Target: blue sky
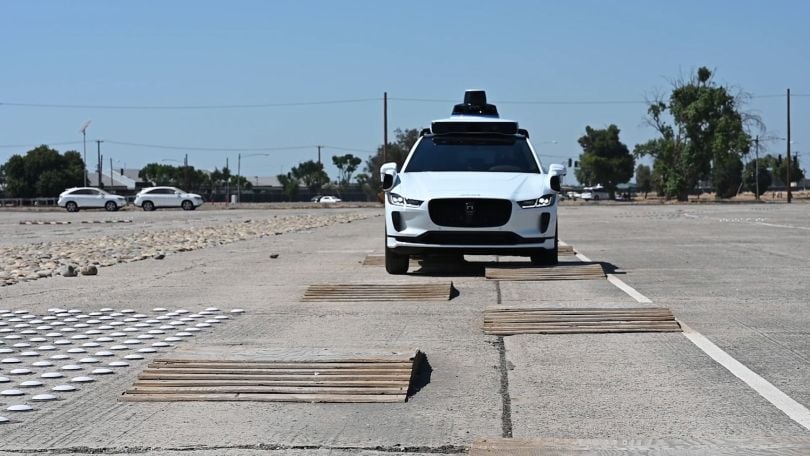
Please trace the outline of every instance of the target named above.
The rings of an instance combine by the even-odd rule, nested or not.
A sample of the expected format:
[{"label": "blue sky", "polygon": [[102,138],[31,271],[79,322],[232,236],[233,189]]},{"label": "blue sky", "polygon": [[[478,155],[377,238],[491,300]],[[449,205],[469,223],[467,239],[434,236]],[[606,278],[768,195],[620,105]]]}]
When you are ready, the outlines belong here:
[{"label": "blue sky", "polygon": [[[6,1],[0,3],[0,102],[59,105],[156,106],[242,105],[357,100],[351,103],[228,109],[119,109],[0,106],[0,146],[78,142],[54,147],[61,151],[82,148],[79,127],[89,119],[88,141],[101,138],[106,170],[111,156],[116,167],[140,168],[148,162],[182,160],[187,152],[190,165],[206,169],[221,168],[228,157],[235,172],[238,151],[178,150],[120,144],[127,143],[204,148],[254,149],[312,146],[264,151],[270,156],[242,156],[242,175],[275,175],[304,160],[316,158],[315,144],[326,145],[322,156],[334,178],[330,157],[350,149],[365,159],[382,141],[382,93],[389,92],[389,129],[426,127],[431,119],[448,116],[452,102],[406,101],[397,99],[459,100],[466,88],[484,88],[501,113],[528,128],[545,164],[580,154],[576,140],[588,125],[601,128],[615,122],[629,148],[656,135],[644,122],[645,105],[635,102],[668,90],[671,80],[705,65],[716,70],[716,79],[755,95],[746,108],[759,113],[774,136],[786,135],[785,97],[761,97],[782,94],[789,86],[794,94],[810,94],[810,3],[801,1],[697,1],[663,2],[635,1],[489,1],[170,1]],[[810,96],[793,98],[793,145],[810,164]],[[510,104],[524,100],[569,102],[592,101],[623,101],[615,104]],[[27,147],[0,147],[0,163]],[[88,167],[96,167],[95,143],[88,142]],[[784,141],[769,144],[775,152],[784,153]]]}]

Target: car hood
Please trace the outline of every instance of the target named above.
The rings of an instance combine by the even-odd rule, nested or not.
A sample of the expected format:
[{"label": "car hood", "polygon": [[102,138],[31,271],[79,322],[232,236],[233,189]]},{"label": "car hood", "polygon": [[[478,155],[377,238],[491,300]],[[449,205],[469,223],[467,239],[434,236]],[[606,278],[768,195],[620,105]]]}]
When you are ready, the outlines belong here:
[{"label": "car hood", "polygon": [[515,173],[483,172],[418,172],[398,174],[399,182],[391,191],[410,199],[427,200],[437,198],[468,197],[493,198],[517,200],[536,198],[553,192],[547,185],[547,176],[543,174]]}]

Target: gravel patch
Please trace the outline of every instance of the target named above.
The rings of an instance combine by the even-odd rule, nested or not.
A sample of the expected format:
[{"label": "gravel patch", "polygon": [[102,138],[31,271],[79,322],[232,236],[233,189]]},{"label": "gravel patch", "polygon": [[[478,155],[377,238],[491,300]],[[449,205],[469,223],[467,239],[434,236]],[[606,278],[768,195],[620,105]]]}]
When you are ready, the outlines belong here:
[{"label": "gravel patch", "polygon": [[99,268],[148,259],[163,259],[167,255],[269,236],[281,235],[285,233],[304,230],[369,218],[370,214],[358,213],[338,213],[340,214],[277,216],[262,220],[254,219],[236,222],[229,222],[210,226],[163,230],[144,230],[124,235],[104,236],[66,241],[48,241],[0,248],[0,286],[8,286],[24,281],[31,281],[59,275],[70,277],[81,275],[95,275]]}]

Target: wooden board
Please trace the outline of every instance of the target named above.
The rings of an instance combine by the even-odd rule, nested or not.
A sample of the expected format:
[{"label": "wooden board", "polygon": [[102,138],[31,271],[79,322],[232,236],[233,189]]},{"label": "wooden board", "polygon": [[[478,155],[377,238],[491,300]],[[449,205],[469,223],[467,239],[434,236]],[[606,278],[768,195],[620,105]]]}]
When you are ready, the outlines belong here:
[{"label": "wooden board", "polygon": [[502,336],[520,334],[567,334],[600,333],[657,332],[680,332],[681,328],[668,308],[529,308],[496,306],[485,309],[484,314],[483,330],[487,334]]},{"label": "wooden board", "polygon": [[573,246],[569,245],[558,245],[558,256],[571,256],[575,255],[575,252]]},{"label": "wooden board", "polygon": [[576,280],[601,279],[607,278],[600,263],[562,263],[556,266],[542,267],[517,267],[513,266],[505,267],[487,267],[485,273],[486,278],[490,280],[521,281]]},{"label": "wooden board", "polygon": [[308,287],[301,301],[355,302],[364,301],[415,301],[438,300],[446,301],[452,298],[453,283],[426,283],[424,284],[315,284]]},{"label": "wooden board", "polygon": [[406,358],[397,353],[389,357],[375,355],[357,358],[323,358],[310,360],[282,358],[275,362],[263,356],[253,360],[247,360],[242,357],[232,359],[210,358],[164,358],[155,360],[140,374],[133,386],[124,393],[121,400],[132,402],[197,401],[317,402],[404,402],[422,355],[418,350]]},{"label": "wooden board", "polygon": [[688,455],[693,456],[769,455],[778,456],[797,456],[810,454],[810,437],[763,437],[743,439],[699,439],[681,438],[659,439],[635,439],[615,440],[550,438],[520,439],[494,438],[476,439],[470,449],[469,456],[525,456],[558,455],[583,456],[588,455],[641,455],[674,456]]},{"label": "wooden board", "polygon": [[[370,254],[365,257],[362,264],[365,266],[385,266],[385,255],[378,255]],[[417,267],[419,266],[418,261],[414,260],[415,259],[410,259],[409,264],[409,268]]]}]

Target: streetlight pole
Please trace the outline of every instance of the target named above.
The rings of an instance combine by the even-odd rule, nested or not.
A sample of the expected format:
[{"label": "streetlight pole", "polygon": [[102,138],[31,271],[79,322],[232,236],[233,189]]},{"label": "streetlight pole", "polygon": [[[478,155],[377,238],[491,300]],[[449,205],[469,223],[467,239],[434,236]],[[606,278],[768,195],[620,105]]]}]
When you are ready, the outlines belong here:
[{"label": "streetlight pole", "polygon": [[97,144],[98,167],[97,171],[98,179],[98,188],[102,187],[102,159],[101,152],[100,152],[102,140],[96,140]]},{"label": "streetlight pole", "polygon": [[[237,170],[237,203],[241,202],[241,160],[242,156],[240,152],[238,155]],[[265,153],[255,153],[253,154],[246,154],[245,157],[260,156],[268,156],[271,154]]]},{"label": "streetlight pole", "polygon": [[760,197],[759,181],[758,164],[759,140],[759,135],[757,135],[755,139],[755,175],[754,177],[755,181],[755,185],[756,191],[755,200],[759,201]]},{"label": "streetlight pole", "polygon": [[87,168],[86,145],[86,130],[92,121],[88,120],[83,125],[80,130],[82,134],[83,138],[83,160],[85,169],[84,170],[84,186],[87,187],[88,185],[88,172]]}]

